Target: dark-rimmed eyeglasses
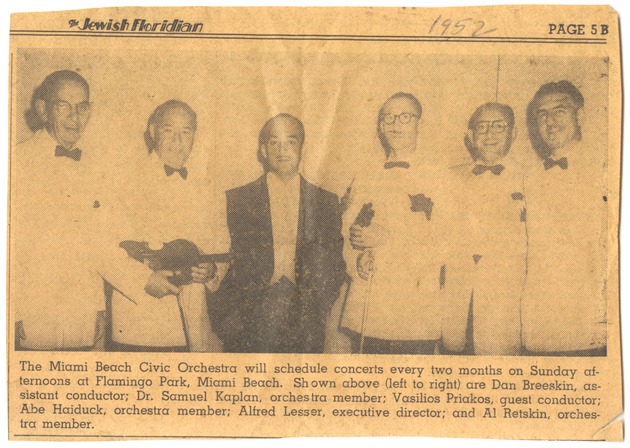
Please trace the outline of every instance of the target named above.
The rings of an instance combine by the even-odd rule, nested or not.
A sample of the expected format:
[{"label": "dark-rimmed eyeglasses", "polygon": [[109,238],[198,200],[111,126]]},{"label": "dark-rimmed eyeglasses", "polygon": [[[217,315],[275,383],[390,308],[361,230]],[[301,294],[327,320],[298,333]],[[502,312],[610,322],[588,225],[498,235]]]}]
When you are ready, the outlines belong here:
[{"label": "dark-rimmed eyeglasses", "polygon": [[508,127],[508,123],[502,119],[497,121],[482,121],[475,123],[473,129],[475,133],[481,134],[485,134],[489,132],[489,131],[495,134],[499,134],[504,132]]},{"label": "dark-rimmed eyeglasses", "polygon": [[418,115],[411,113],[405,113],[407,112],[396,115],[394,114],[384,114],[382,117],[382,121],[386,124],[390,125],[394,123],[397,117],[401,124],[406,124],[410,122],[412,117],[418,118]]}]

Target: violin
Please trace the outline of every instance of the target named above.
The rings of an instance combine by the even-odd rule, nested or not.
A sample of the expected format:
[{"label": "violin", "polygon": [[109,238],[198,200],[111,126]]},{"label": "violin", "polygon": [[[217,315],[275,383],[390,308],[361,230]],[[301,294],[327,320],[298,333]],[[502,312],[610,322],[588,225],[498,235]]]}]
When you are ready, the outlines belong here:
[{"label": "violin", "polygon": [[165,243],[158,251],[150,248],[148,242],[143,242],[128,240],[123,241],[118,245],[127,252],[128,256],[148,266],[154,271],[163,270],[168,270],[174,272],[173,276],[169,277],[169,281],[176,286],[188,285],[192,283],[192,267],[197,266],[202,263],[215,263],[230,262],[231,258],[231,254],[227,253],[217,254],[203,254],[193,242],[183,239],[178,239]]}]

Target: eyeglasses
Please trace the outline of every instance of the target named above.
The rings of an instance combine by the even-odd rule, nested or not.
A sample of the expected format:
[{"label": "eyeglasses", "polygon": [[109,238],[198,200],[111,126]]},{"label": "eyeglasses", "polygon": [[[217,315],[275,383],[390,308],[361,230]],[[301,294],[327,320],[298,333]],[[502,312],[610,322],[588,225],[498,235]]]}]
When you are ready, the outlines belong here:
[{"label": "eyeglasses", "polygon": [[397,117],[401,124],[406,124],[410,122],[412,117],[418,118],[418,115],[410,113],[405,112],[397,115],[391,114],[386,114],[382,116],[382,121],[386,124],[390,125],[394,123]]},{"label": "eyeglasses", "polygon": [[84,116],[88,115],[91,110],[91,103],[86,101],[74,105],[66,101],[58,101],[54,103],[54,107],[57,112],[61,114],[68,115],[75,111],[77,115]]},{"label": "eyeglasses", "polygon": [[508,126],[508,123],[502,120],[496,121],[482,121],[475,123],[474,128],[474,132],[480,134],[485,134],[489,132],[489,131],[495,134],[499,134],[505,132]]}]

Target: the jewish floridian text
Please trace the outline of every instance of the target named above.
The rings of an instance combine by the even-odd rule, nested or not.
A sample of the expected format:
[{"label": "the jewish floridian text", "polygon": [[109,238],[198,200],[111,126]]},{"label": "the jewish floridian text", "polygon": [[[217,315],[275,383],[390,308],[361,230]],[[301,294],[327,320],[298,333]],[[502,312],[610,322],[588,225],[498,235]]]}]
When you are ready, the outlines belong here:
[{"label": "the jewish floridian text", "polygon": [[429,425],[468,421],[479,425],[500,421],[563,421],[573,425],[583,421],[603,420],[600,407],[607,388],[598,380],[600,373],[595,361],[556,358],[543,360],[519,358],[518,362],[486,363],[468,359],[458,367],[456,358],[417,357],[417,362],[404,357],[400,363],[378,356],[379,362],[369,362],[359,356],[342,359],[309,357],[308,361],[276,361],[277,357],[253,357],[249,364],[243,364],[244,357],[184,356],[176,360],[160,361],[161,357],[124,360],[119,354],[116,361],[70,361],[78,358],[56,359],[51,355],[44,362],[40,353],[37,361],[25,358],[17,360],[11,401],[21,434],[70,434],[107,433],[109,429],[133,424],[134,418],[151,420],[167,428],[184,419],[207,424],[209,436],[231,421],[270,419],[278,422],[279,434],[284,423],[298,419],[316,419],[340,421],[375,420],[422,422]]}]

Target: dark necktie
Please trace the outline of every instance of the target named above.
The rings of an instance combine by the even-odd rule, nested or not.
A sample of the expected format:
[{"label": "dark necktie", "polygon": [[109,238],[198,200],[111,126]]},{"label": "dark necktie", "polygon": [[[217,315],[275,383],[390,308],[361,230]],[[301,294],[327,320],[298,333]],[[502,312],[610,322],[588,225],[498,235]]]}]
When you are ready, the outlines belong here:
[{"label": "dark necktie", "polygon": [[180,175],[182,179],[186,180],[188,175],[187,168],[183,167],[178,169],[173,168],[167,165],[164,165],[164,170],[167,176],[171,176],[172,175],[176,172]]},{"label": "dark necktie", "polygon": [[58,145],[55,149],[55,157],[66,157],[76,161],[80,161],[82,152],[79,148],[75,148],[71,150],[66,149],[63,145]]},{"label": "dark necktie", "polygon": [[478,164],[473,168],[472,172],[476,175],[480,175],[488,171],[495,175],[500,175],[502,171],[503,171],[505,167],[501,164],[493,165],[494,166],[489,166]]},{"label": "dark necktie", "polygon": [[396,167],[401,168],[407,169],[410,168],[410,164],[407,162],[401,161],[397,161],[399,162],[387,162],[384,164],[384,168],[387,169],[391,169]]},{"label": "dark necktie", "polygon": [[544,159],[544,169],[547,170],[551,169],[555,166],[559,166],[562,170],[566,170],[568,167],[568,161],[566,157],[558,158],[560,159],[556,160],[548,157]]}]

